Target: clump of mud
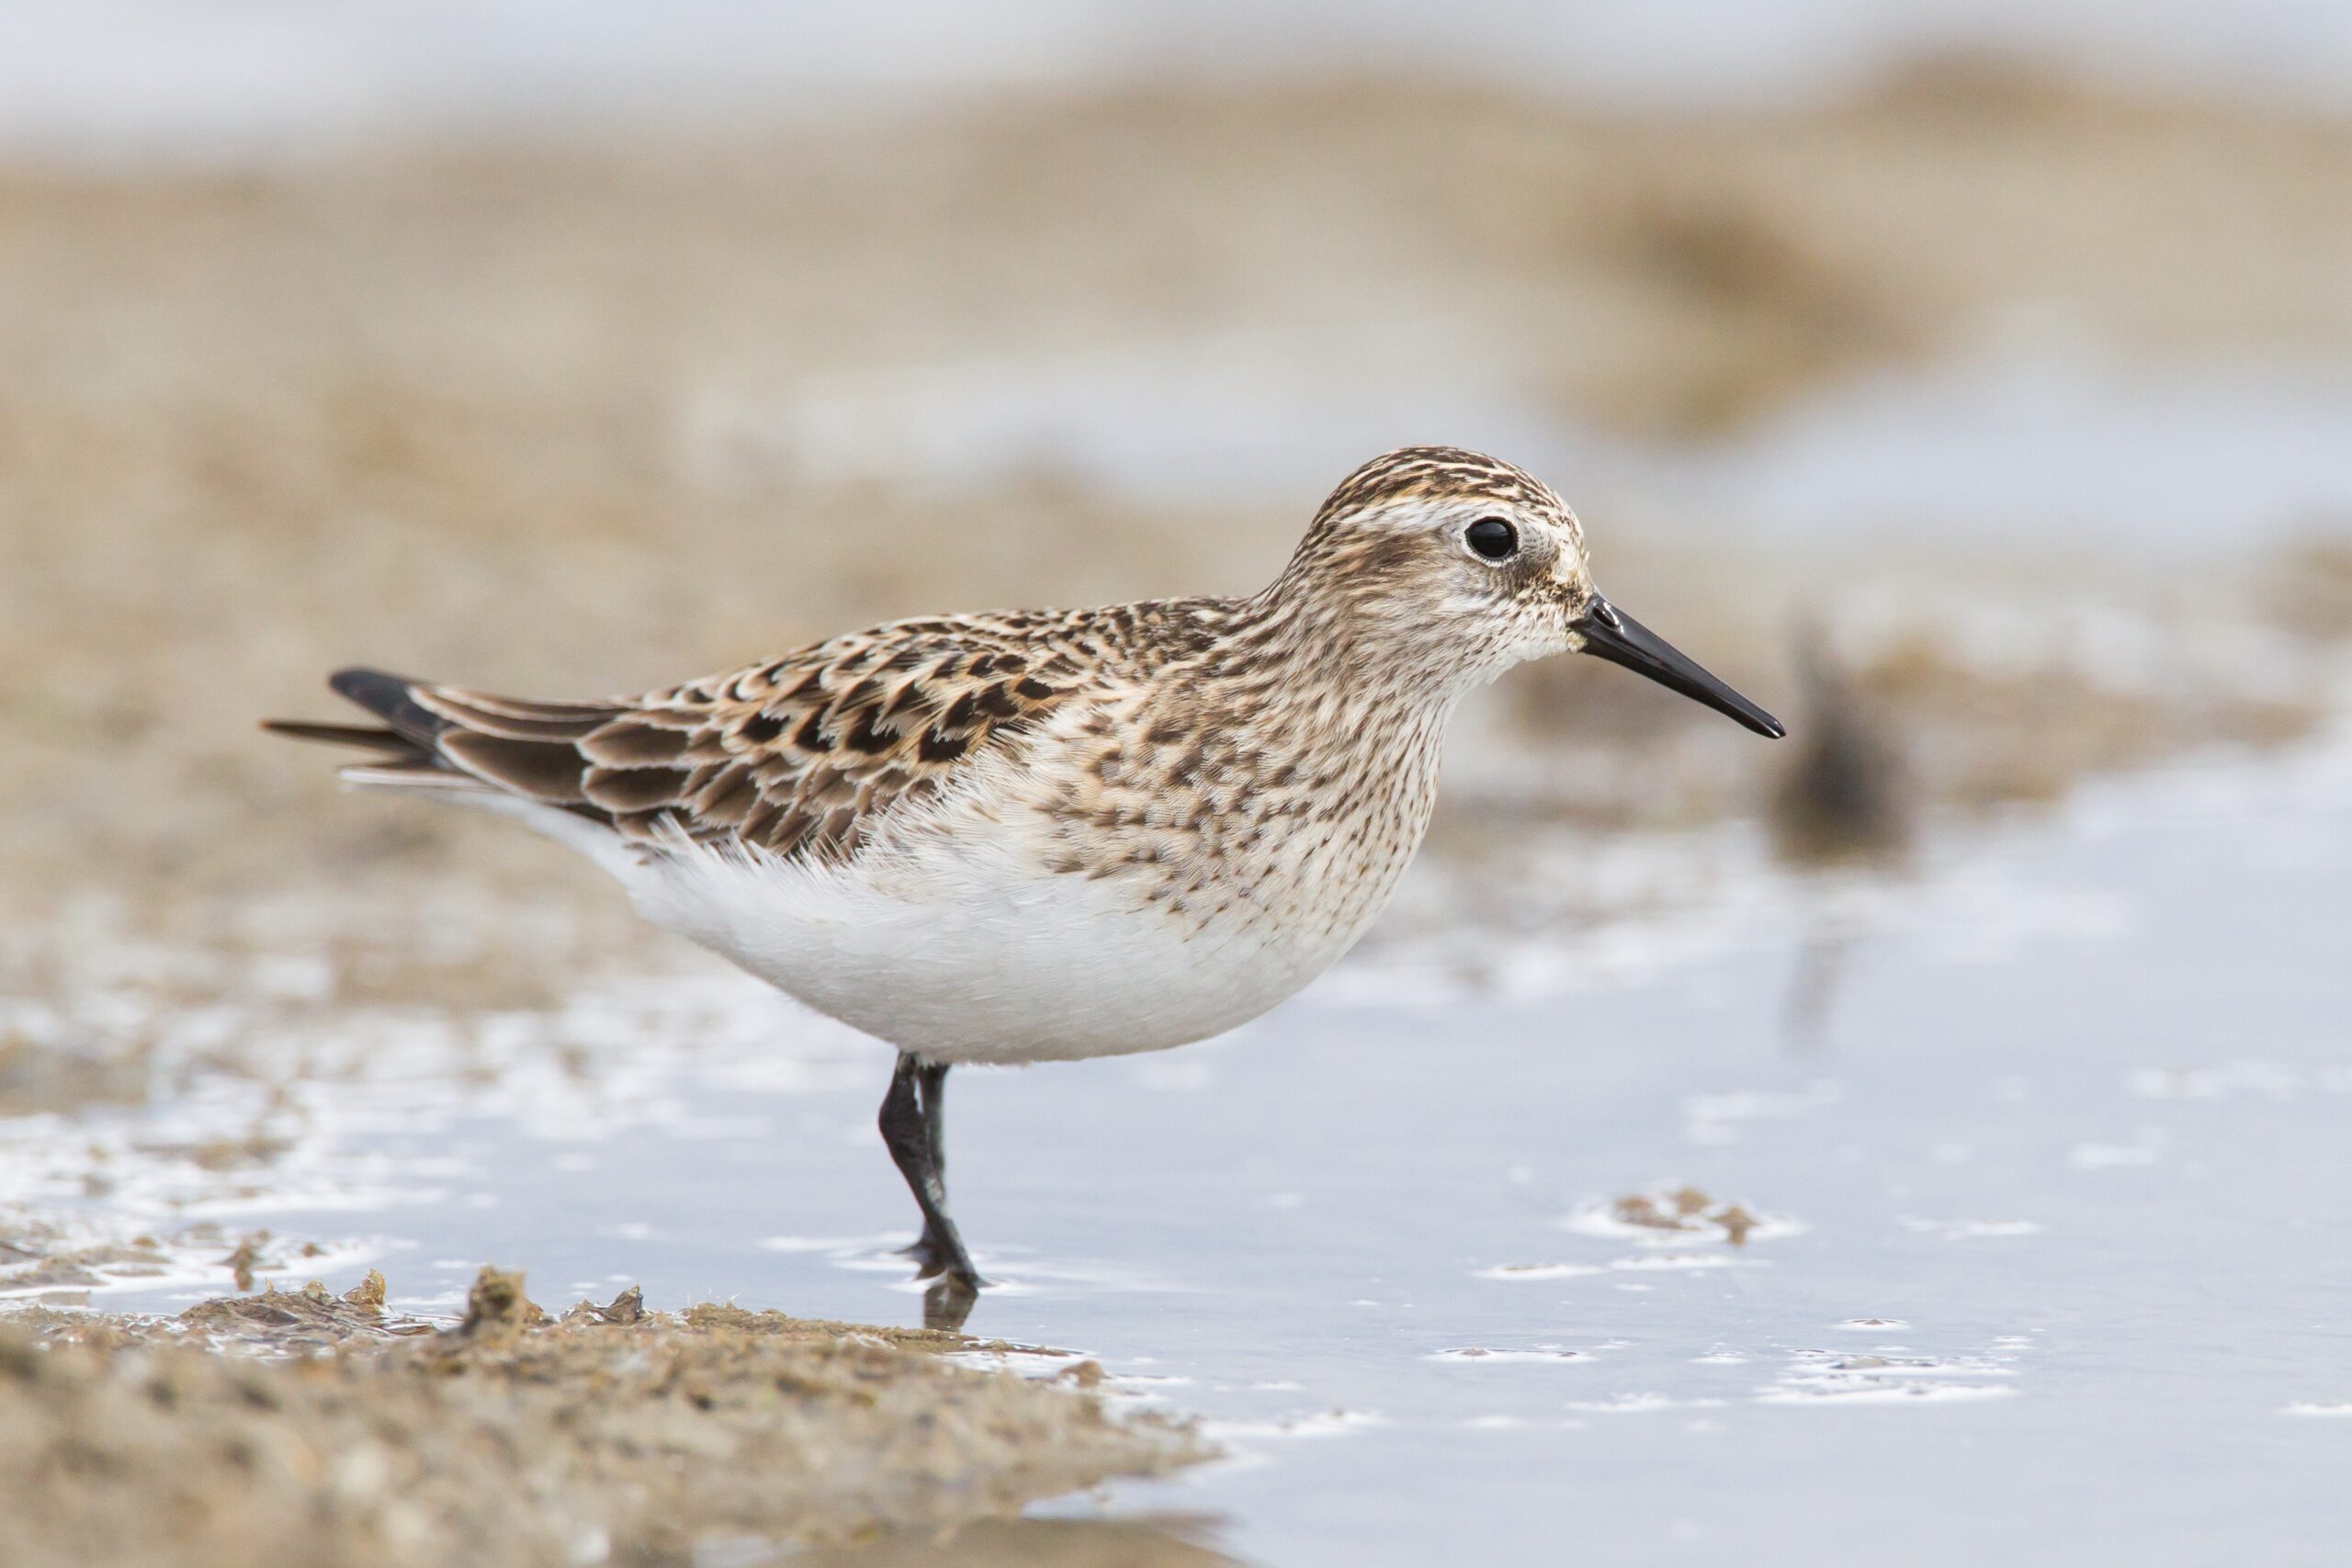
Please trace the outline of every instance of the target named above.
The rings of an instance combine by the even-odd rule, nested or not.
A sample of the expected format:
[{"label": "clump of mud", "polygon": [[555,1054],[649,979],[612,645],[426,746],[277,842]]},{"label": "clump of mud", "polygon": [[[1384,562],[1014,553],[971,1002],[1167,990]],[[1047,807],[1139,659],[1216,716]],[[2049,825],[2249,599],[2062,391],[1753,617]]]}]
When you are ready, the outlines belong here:
[{"label": "clump of mud", "polygon": [[1622,1197],[1610,1205],[1610,1215],[1621,1224],[1646,1230],[1718,1235],[1734,1247],[1743,1247],[1759,1222],[1758,1217],[1739,1203],[1716,1201],[1702,1190],[1686,1187],[1663,1194],[1637,1193]]},{"label": "clump of mud", "polygon": [[320,1286],[206,1303],[167,1321],[29,1310],[0,1321],[0,1505],[12,1563],[449,1562],[497,1565],[684,1562],[716,1546],[745,1556],[911,1530],[916,1540],[1120,1475],[1159,1473],[1211,1451],[1188,1427],[1147,1416],[1118,1419],[1077,1382],[960,1366],[939,1352],[989,1348],[952,1334],[865,1329],[721,1307],[650,1314],[636,1292],[551,1318],[530,1303],[519,1275],[484,1269],[461,1326],[447,1329],[385,1311],[380,1275],[340,1297]]},{"label": "clump of mud", "polygon": [[793,1568],[1239,1568],[1236,1561],[1196,1539],[1205,1529],[1198,1520],[1158,1520],[1024,1518],[984,1521],[947,1535],[905,1532],[843,1549],[819,1549],[789,1559]]}]

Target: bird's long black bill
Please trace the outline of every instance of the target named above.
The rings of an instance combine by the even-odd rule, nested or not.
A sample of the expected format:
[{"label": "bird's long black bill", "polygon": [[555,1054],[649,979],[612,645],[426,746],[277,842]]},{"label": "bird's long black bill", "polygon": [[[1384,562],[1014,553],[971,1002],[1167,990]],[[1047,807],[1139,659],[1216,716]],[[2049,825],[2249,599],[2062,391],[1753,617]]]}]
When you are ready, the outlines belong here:
[{"label": "bird's long black bill", "polygon": [[1782,724],[1643,626],[1596,595],[1574,626],[1583,638],[1582,651],[1626,668],[1731,717],[1756,733],[1777,739],[1787,733]]}]

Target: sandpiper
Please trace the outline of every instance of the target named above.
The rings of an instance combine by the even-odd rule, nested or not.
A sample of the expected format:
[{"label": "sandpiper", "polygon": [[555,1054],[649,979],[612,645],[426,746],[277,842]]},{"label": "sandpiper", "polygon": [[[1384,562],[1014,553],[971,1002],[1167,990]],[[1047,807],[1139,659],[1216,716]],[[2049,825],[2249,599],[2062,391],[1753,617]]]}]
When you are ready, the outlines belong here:
[{"label": "sandpiper", "polygon": [[1445,721],[1465,691],[1522,660],[1576,650],[1621,664],[1776,739],[1782,726],[1604,599],[1593,584],[1579,522],[1550,488],[1508,462],[1453,447],[1412,447],[1374,457],[1329,493],[1280,577],[1256,595],[897,621],[647,695],[588,701],[519,700],[355,667],[332,675],[331,687],[382,721],[377,727],[271,721],[279,733],[370,750],[342,778],[507,814],[589,856],[617,877],[642,915],[899,1052],[878,1125],[922,1213],[919,1271],[972,1292],[982,1283],[947,1208],[943,1137],[943,1083],[954,1064],[1064,1060],[1170,1048],[1228,1031],[1294,994],[1350,949],[1385,902],[1429,823]]}]

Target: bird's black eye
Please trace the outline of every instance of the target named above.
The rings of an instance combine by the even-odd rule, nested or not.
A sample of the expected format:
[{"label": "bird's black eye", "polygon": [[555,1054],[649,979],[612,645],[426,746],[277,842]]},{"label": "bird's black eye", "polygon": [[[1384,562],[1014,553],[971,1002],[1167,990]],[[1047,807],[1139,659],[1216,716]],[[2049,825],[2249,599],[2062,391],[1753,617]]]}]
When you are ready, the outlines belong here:
[{"label": "bird's black eye", "polygon": [[1509,522],[1498,517],[1487,517],[1473,523],[1464,531],[1464,537],[1472,549],[1483,558],[1492,561],[1501,561],[1510,557],[1518,547],[1519,540],[1517,529]]}]

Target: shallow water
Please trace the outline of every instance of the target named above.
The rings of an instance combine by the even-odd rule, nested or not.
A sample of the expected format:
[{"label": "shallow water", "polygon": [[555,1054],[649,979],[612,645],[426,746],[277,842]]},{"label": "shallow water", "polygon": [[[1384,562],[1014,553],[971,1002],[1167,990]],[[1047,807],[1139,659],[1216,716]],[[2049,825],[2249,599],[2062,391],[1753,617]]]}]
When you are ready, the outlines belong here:
[{"label": "shallow water", "polygon": [[[1421,1563],[1469,1546],[1481,1561],[1875,1562],[2341,1562],[2352,1531],[2351,1188],[2342,1179],[2352,1100],[2344,918],[2352,888],[2352,749],[2336,741],[2261,767],[2212,763],[2088,789],[2058,817],[1947,843],[1907,889],[1806,890],[1757,869],[1703,912],[1584,941],[1495,939],[1497,987],[1392,948],[1227,1041],[1159,1056],[955,1077],[950,1146],[957,1209],[992,1277],[969,1328],[1097,1354],[1128,1396],[1204,1416],[1234,1460],[1063,1511],[1218,1515],[1228,1549],[1265,1563]],[[452,1096],[450,1065],[412,1049],[409,1070],[316,1088],[326,1132],[260,1194],[186,1210],[332,1246],[282,1268],[346,1285],[372,1260],[411,1305],[449,1304],[481,1260],[526,1264],[543,1302],[641,1280],[652,1305],[718,1297],[820,1316],[918,1322],[900,1258],[910,1211],[870,1125],[888,1063],[880,1051],[729,984],[678,1000],[583,1004],[620,1043],[560,1070],[518,1046],[489,1089]],[[1757,1219],[1747,1242],[1623,1224],[1612,1201],[1690,1185]],[[1822,944],[1840,950],[1826,1023],[1810,1039],[1789,1027],[1792,978]],[[94,1119],[16,1126],[16,1150],[96,1136]],[[106,1306],[168,1308],[204,1291],[188,1283],[107,1293]],[[86,1214],[186,1200],[129,1183]]]}]

